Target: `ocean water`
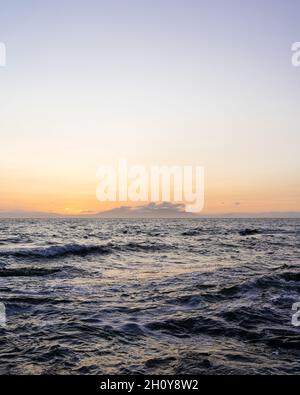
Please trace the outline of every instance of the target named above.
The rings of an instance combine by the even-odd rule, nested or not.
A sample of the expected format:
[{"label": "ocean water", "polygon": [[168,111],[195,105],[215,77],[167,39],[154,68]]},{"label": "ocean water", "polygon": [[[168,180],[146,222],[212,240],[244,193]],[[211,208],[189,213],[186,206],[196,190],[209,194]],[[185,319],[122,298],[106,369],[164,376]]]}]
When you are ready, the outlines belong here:
[{"label": "ocean water", "polygon": [[[300,221],[295,219],[283,220],[276,219],[124,220],[53,219],[49,220],[0,220],[0,300],[6,307],[6,327],[0,327],[0,374],[182,374],[253,374],[300,373],[300,328],[292,325],[292,304],[300,301]],[[243,232],[247,228],[256,232]]]}]

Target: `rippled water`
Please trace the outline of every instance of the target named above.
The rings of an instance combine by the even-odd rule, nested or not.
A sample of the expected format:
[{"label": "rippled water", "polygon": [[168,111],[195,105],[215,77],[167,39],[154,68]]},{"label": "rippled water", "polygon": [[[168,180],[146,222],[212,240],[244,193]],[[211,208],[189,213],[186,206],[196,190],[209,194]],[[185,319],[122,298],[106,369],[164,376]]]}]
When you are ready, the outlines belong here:
[{"label": "rippled water", "polygon": [[[223,374],[242,373],[300,373],[300,328],[292,326],[292,304],[300,301],[300,220],[217,220],[213,219],[191,220],[124,220],[53,219],[49,220],[0,220],[0,301],[6,305],[7,326],[0,328],[0,372],[8,374],[34,374],[167,373]],[[243,233],[245,229],[257,230],[253,234]]]}]

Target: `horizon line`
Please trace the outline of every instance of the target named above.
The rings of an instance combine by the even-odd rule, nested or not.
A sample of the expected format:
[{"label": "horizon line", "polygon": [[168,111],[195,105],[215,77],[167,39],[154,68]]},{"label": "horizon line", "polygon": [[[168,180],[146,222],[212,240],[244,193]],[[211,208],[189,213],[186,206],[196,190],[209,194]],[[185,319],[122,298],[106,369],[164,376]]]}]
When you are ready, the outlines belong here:
[{"label": "horizon line", "polygon": [[247,212],[241,212],[237,213],[235,212],[192,214],[187,212],[169,213],[165,213],[165,215],[157,213],[156,214],[152,213],[136,215],[138,213],[131,213],[131,215],[113,214],[114,210],[118,211],[118,207],[117,209],[90,213],[68,214],[62,214],[54,212],[22,210],[0,210],[0,219],[41,219],[60,218],[65,219],[69,218],[96,219],[131,219],[156,219],[170,219],[174,218],[185,219],[217,218],[263,218],[265,217],[282,219],[295,218],[295,219],[300,218],[300,211],[269,211]]}]

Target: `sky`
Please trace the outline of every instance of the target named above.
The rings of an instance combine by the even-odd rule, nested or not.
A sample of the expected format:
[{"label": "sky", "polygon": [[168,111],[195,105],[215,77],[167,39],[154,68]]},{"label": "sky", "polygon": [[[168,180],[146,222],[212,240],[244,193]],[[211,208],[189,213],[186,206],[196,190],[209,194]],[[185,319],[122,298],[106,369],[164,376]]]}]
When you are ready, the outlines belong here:
[{"label": "sky", "polygon": [[152,165],[200,165],[205,167],[205,213],[240,212],[300,211],[300,161],[299,157],[300,135],[300,69],[291,65],[291,45],[300,40],[300,4],[298,0],[255,0],[248,2],[241,0],[154,0],[150,1],[124,0],[35,0],[0,0],[0,41],[6,44],[8,65],[0,71],[0,211],[24,210],[75,214],[109,209],[119,204],[100,203],[96,198],[96,171],[98,166],[116,163],[121,156],[133,164]]}]

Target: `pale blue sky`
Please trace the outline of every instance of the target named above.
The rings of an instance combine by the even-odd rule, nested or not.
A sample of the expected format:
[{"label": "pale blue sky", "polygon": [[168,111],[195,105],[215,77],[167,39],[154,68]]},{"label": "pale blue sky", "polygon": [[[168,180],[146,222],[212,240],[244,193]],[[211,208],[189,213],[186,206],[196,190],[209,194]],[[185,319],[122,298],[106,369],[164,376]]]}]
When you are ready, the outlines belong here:
[{"label": "pale blue sky", "polygon": [[[149,1],[54,0],[50,1],[12,0],[0,2],[0,40],[7,45],[7,67],[0,70],[0,123],[1,145],[0,149],[1,179],[8,191],[12,183],[33,182],[45,189],[44,181],[59,189],[54,180],[67,178],[82,183],[93,181],[95,166],[124,155],[134,162],[149,164],[200,164],[206,166],[210,188],[224,201],[230,188],[236,191],[234,197],[249,204],[245,189],[249,182],[254,192],[263,186],[272,191],[282,191],[277,206],[295,209],[299,201],[300,89],[300,70],[291,66],[291,44],[300,40],[300,3],[296,0],[290,1],[267,0],[246,2],[242,0],[216,1],[169,0]],[[267,201],[265,193],[259,200],[264,208]],[[15,198],[15,206],[25,207],[20,199]],[[39,191],[35,189],[28,198],[39,196]],[[11,191],[2,206],[7,207]]]}]

